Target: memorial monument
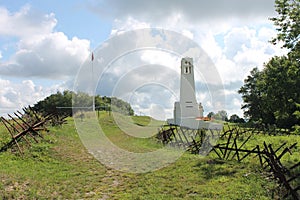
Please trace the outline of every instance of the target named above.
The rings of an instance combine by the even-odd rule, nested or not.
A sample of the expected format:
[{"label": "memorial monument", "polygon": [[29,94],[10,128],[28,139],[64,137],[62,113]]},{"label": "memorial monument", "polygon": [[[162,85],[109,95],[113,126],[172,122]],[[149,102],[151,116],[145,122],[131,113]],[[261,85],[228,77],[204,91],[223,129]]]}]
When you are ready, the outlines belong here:
[{"label": "memorial monument", "polygon": [[210,121],[206,121],[203,115],[204,110],[202,104],[197,102],[195,88],[194,71],[193,58],[186,57],[181,59],[181,67],[180,90],[180,97],[179,102],[174,102],[174,114],[173,112],[174,118],[172,119],[168,119],[167,121],[169,125],[175,125],[191,129],[213,129],[222,130],[222,124],[214,123]]}]

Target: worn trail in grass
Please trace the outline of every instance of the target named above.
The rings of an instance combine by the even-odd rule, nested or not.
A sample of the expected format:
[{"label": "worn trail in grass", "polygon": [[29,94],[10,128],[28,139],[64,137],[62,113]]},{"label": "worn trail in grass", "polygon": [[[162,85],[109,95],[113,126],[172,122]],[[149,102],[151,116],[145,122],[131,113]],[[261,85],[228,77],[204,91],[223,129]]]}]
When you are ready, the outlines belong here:
[{"label": "worn trail in grass", "polygon": [[[276,198],[276,184],[272,181],[263,176],[259,166],[255,159],[240,163],[233,161],[221,161],[210,155],[204,158],[186,153],[171,165],[157,171],[140,174],[126,173],[107,168],[89,154],[81,142],[76,131],[72,117],[67,124],[60,128],[52,127],[46,137],[47,141],[35,145],[27,151],[24,159],[9,152],[0,153],[0,199],[43,199],[47,198],[54,199],[128,199],[272,199]],[[135,152],[151,151],[161,147],[154,139],[135,138],[125,134],[115,126],[113,119],[106,113],[101,113],[100,118],[101,124],[109,139],[121,148]],[[147,124],[149,119],[145,117],[135,117],[134,120],[138,125],[143,126]]]}]

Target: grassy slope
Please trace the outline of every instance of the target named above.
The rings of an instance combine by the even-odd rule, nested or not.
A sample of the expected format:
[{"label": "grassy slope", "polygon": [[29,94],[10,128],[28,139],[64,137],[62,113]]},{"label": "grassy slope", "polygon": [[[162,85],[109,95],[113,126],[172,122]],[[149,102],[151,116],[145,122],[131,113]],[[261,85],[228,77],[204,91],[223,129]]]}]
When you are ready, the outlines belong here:
[{"label": "grassy slope", "polygon": [[[52,128],[47,138],[48,142],[37,143],[27,152],[24,158],[14,155],[9,152],[0,153],[0,199],[31,199],[35,198],[40,199],[49,198],[76,199],[80,198],[91,199],[206,199],[272,199],[276,184],[268,179],[263,177],[255,160],[251,160],[241,163],[230,161],[223,162],[215,159],[213,154],[204,158],[186,153],[174,163],[160,170],[143,174],[137,174],[125,173],[106,168],[91,156],[82,145],[76,132],[73,120],[69,118],[69,123],[61,128]],[[123,134],[114,124],[112,119],[106,113],[101,113],[101,123],[111,141],[125,149],[138,152],[161,147],[153,139],[136,139]],[[142,125],[147,124],[147,118],[143,117],[134,119],[137,124]],[[0,138],[7,134],[0,131]]]}]

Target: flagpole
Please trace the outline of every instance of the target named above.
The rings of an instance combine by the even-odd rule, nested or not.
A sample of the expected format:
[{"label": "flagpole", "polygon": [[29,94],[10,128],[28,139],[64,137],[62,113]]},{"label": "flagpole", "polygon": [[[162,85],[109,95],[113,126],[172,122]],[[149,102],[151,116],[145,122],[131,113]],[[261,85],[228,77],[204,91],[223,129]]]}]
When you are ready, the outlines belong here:
[{"label": "flagpole", "polygon": [[[92,84],[94,87],[94,78],[93,65],[94,55],[92,51],[92,59],[91,57],[92,63]],[[93,89],[92,92],[92,96],[93,100],[92,105],[92,111],[95,111],[95,95],[93,93]]]}]

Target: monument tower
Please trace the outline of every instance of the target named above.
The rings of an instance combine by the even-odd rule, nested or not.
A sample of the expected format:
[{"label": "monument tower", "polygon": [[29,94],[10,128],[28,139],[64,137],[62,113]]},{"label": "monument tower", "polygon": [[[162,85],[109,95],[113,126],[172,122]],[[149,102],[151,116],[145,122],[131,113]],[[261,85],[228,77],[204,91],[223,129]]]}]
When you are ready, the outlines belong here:
[{"label": "monument tower", "polygon": [[195,90],[194,71],[193,58],[186,57],[181,59],[181,68],[180,91],[180,97],[179,102],[175,102],[174,107],[174,118],[167,120],[168,124],[172,125],[176,125],[193,129],[210,128],[208,127],[219,129],[219,125],[209,122],[203,120],[203,108],[201,103],[199,104],[197,103]]},{"label": "monument tower", "polygon": [[180,90],[180,100],[179,102],[175,102],[174,109],[174,118],[175,124],[180,124],[181,119],[184,118],[190,118],[203,117],[203,113],[202,112],[202,116],[200,114],[199,107],[196,99],[195,90],[194,72],[193,59],[191,58],[186,57],[181,59],[181,69]]}]

